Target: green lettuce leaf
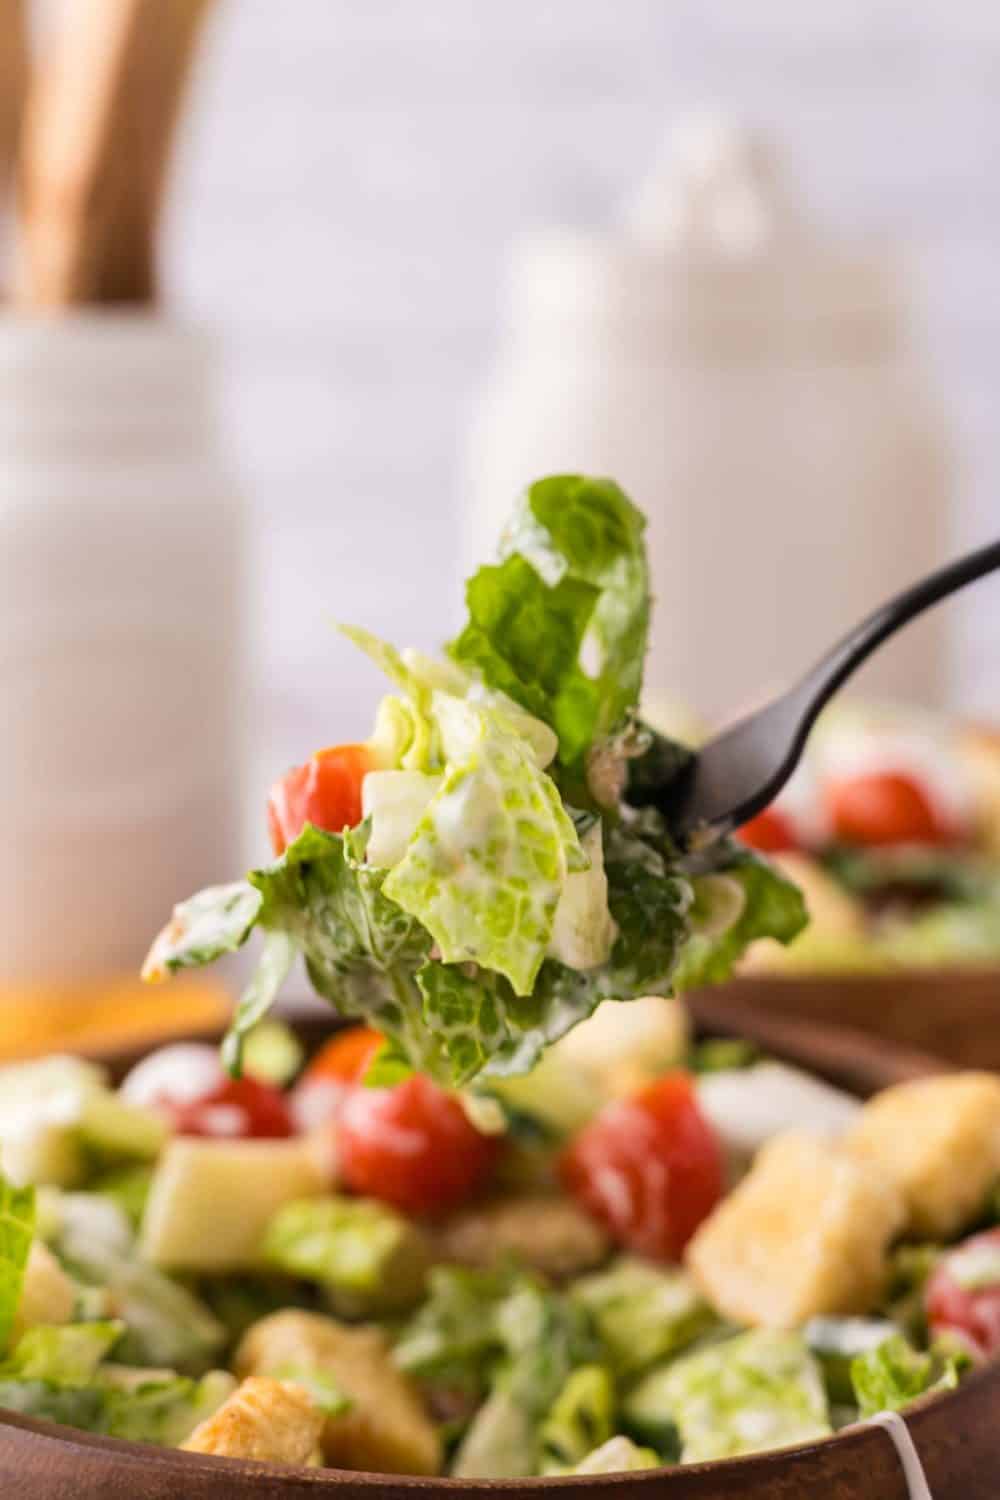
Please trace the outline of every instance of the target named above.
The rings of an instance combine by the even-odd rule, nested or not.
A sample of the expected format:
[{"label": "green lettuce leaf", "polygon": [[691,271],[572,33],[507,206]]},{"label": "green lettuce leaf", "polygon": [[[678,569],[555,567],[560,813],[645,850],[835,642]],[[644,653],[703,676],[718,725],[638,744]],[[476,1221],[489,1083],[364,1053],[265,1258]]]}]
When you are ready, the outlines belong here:
[{"label": "green lettuce leaf", "polygon": [[921,1352],[915,1349],[902,1334],[895,1334],[873,1349],[858,1355],[851,1361],[850,1378],[862,1419],[880,1412],[900,1410],[927,1392],[954,1388],[958,1384],[960,1372],[957,1359],[950,1357],[940,1357],[935,1351]]},{"label": "green lettuce leaf", "polygon": [[171,919],[154,941],[143,967],[143,978],[154,983],[184,968],[203,966],[241,948],[256,923],[261,897],[245,880],[207,888],[175,906]]},{"label": "green lettuce leaf", "polygon": [[633,1376],[657,1362],[678,1353],[716,1322],[716,1316],[687,1274],[679,1268],[662,1267],[631,1257],[622,1257],[609,1268],[576,1280],[569,1292],[590,1314],[617,1373]]},{"label": "green lettuce leaf", "polygon": [[762,1329],[707,1346],[651,1371],[625,1399],[625,1413],[630,1430],[657,1435],[667,1419],[675,1424],[681,1436],[683,1462],[697,1462],[737,1456],[807,1441],[830,1433],[829,1415],[820,1369],[799,1335]]},{"label": "green lettuce leaf", "polygon": [[514,1477],[540,1472],[543,1460],[542,1425],[574,1370],[598,1360],[601,1353],[585,1312],[562,1294],[553,1291],[523,1273],[513,1275],[507,1293],[492,1303],[491,1342],[494,1358],[489,1372],[490,1394],[473,1419],[456,1454],[452,1472],[459,1477]]},{"label": "green lettuce leaf", "polygon": [[93,1379],[101,1363],[119,1341],[125,1329],[124,1323],[116,1320],[57,1326],[37,1325],[23,1334],[0,1367],[0,1377],[15,1380],[53,1382],[71,1385],[87,1384]]},{"label": "green lettuce leaf", "polygon": [[330,1197],[295,1201],[284,1206],[267,1224],[260,1254],[269,1266],[288,1275],[318,1284],[328,1292],[338,1313],[355,1316],[408,1308],[418,1299],[423,1288],[429,1253],[425,1238],[417,1226],[382,1203],[364,1198]]},{"label": "green lettuce leaf", "polygon": [[138,1256],[131,1225],[123,1209],[106,1196],[89,1193],[74,1193],[61,1196],[52,1248],[79,1282],[95,1288],[113,1288],[115,1309],[123,1324],[115,1351],[117,1360],[128,1365],[165,1367],[200,1375],[225,1344],[226,1331],[212,1313],[189,1289]]},{"label": "green lettuce leaf", "polygon": [[571,1373],[540,1426],[541,1466],[542,1473],[567,1472],[613,1437],[616,1405],[614,1382],[608,1370],[599,1363],[579,1367]]},{"label": "green lettuce leaf", "polygon": [[[109,1436],[168,1447],[179,1447],[200,1423],[210,1418],[236,1388],[236,1379],[226,1371],[212,1371],[197,1380],[163,1371],[125,1369],[105,1367],[90,1394],[99,1394],[103,1406],[90,1428]],[[75,1420],[71,1425],[86,1425]]]},{"label": "green lettuce leaf", "polygon": [[35,1231],[36,1210],[35,1191],[33,1187],[17,1188],[0,1173],[0,1352],[5,1348],[14,1324],[21,1296],[26,1268]]},{"label": "green lettuce leaf", "polygon": [[798,888],[775,868],[749,851],[741,850],[729,840],[719,863],[726,876],[742,887],[744,897],[741,914],[721,932],[692,933],[686,943],[674,979],[678,991],[722,983],[731,974],[735,964],[751,943],[762,937],[770,937],[786,945],[806,926],[808,915],[802,895]]},{"label": "green lettuce leaf", "polygon": [[499,689],[557,731],[561,759],[567,767],[579,762],[592,745],[615,730],[638,703],[649,620],[649,590],[644,540],[645,519],[613,481],[563,474],[538,481],[524,493],[501,540],[499,564],[481,568],[467,586],[468,623],[448,648],[454,660],[478,673],[489,687]]},{"label": "green lettuce leaf", "polygon": [[[249,880],[260,898],[259,925],[270,935],[279,934],[302,954],[313,986],[340,1014],[365,1020],[398,1043],[411,1064],[434,1076],[448,1076],[432,1040],[421,1021],[423,1000],[414,975],[429,956],[433,939],[420,923],[382,893],[387,871],[364,864],[366,826],[341,834],[329,834],[308,825],[275,864],[252,873]],[[238,1055],[238,1041],[229,1043],[229,1059]],[[260,1020],[261,1008],[253,1005],[253,1024]]]},{"label": "green lettuce leaf", "polygon": [[408,847],[385,881],[385,894],[422,923],[432,935],[445,963],[475,962],[507,977],[517,994],[529,994],[550,942],[556,909],[569,872],[587,867],[577,833],[552,780],[539,768],[528,741],[498,725],[496,715],[459,699],[449,699],[450,736],[456,743],[441,790],[432,799]]}]

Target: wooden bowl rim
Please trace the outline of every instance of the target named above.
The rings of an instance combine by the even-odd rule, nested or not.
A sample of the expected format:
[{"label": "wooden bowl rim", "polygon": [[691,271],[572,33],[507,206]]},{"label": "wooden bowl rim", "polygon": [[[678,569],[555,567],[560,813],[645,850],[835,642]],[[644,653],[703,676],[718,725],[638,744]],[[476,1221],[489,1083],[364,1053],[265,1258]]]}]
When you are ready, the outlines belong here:
[{"label": "wooden bowl rim", "polygon": [[[818,1440],[742,1457],[616,1474],[537,1477],[497,1480],[397,1475],[326,1468],[307,1470],[197,1454],[93,1434],[0,1408],[0,1446],[6,1433],[26,1455],[39,1443],[47,1453],[53,1447],[70,1474],[75,1456],[107,1455],[109,1474],[137,1464],[176,1477],[177,1495],[186,1495],[184,1480],[207,1474],[218,1486],[219,1500],[238,1500],[258,1494],[307,1495],[318,1487],[337,1486],[345,1500],[389,1500],[401,1491],[484,1495],[503,1493],[539,1496],[555,1488],[599,1495],[614,1490],[671,1486],[705,1500],[741,1492],[764,1495],[752,1487],[755,1477],[768,1482],[787,1476],[790,1469],[811,1468],[832,1453],[855,1460],[866,1473],[877,1475],[890,1449],[889,1473],[900,1468],[891,1438],[875,1424],[861,1422]],[[744,1034],[804,1065],[810,1048],[821,1054],[813,1065],[818,1073],[835,1074],[839,1060],[857,1052],[868,1056],[870,1071],[885,1084],[948,1069],[940,1060],[865,1034],[786,1018],[748,1016]],[[904,1412],[912,1438],[943,1436],[953,1429],[955,1416],[982,1405],[984,1425],[976,1430],[988,1431],[990,1410],[1000,1411],[1000,1360],[973,1372],[955,1390],[923,1396]],[[731,1031],[731,1017],[714,1018],[711,994],[690,997],[694,1021],[701,1032]],[[310,1011],[288,1018],[308,1042],[336,1028],[336,1020]],[[119,1072],[143,1054],[144,1047],[132,1047],[101,1058]],[[803,1484],[823,1480],[819,1468],[811,1479],[803,1473]]]}]

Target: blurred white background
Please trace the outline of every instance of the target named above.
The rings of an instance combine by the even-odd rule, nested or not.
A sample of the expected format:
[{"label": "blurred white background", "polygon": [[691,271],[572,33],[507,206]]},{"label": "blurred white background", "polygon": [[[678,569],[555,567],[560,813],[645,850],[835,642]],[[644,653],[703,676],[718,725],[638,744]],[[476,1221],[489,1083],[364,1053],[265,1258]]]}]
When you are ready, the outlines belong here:
[{"label": "blurred white background", "polygon": [[[274,773],[322,743],[363,734],[380,685],[375,674],[326,628],[330,617],[359,620],[398,642],[436,643],[455,623],[462,443],[498,337],[498,300],[506,249],[513,233],[546,223],[605,224],[673,121],[693,108],[716,107],[770,129],[787,152],[813,215],[846,235],[887,234],[911,257],[931,378],[949,413],[961,460],[954,548],[1000,531],[1000,171],[1000,7],[988,0],[845,0],[827,8],[788,0],[549,0],[293,0],[226,0],[214,22],[197,77],[172,195],[167,252],[168,285],[178,309],[219,324],[229,340],[226,421],[259,517],[262,573],[257,626],[262,646],[265,772]],[[953,692],[961,706],[995,714],[1000,595],[986,584],[956,610]]]}]

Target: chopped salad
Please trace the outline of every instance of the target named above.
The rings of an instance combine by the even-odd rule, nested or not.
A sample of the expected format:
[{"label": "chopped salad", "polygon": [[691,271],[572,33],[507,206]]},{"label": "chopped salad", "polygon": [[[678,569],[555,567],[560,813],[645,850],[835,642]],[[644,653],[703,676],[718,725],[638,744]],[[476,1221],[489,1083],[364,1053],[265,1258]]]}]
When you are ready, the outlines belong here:
[{"label": "chopped salad", "polygon": [[242,1078],[227,1076],[214,1046],[175,1043],[141,1061],[116,1089],[95,1065],[61,1056],[0,1069],[0,1407],[84,1430],[221,1457],[388,1473],[497,1478],[619,1471],[734,1457],[811,1440],[958,1383],[965,1372],[1000,1353],[1000,1080],[989,1074],[946,1074],[892,1087],[866,1104],[734,1041],[691,1042],[681,1002],[655,996],[636,1002],[631,1030],[622,1038],[613,1001],[552,1047],[531,1074],[494,1080],[478,1111],[422,1073],[370,1088],[363,1077],[383,1042],[366,1026],[339,1031],[306,1062],[295,1036],[271,1021],[247,1040]]},{"label": "chopped salad", "polygon": [[[726,977],[750,943],[794,939],[806,918],[797,886],[745,843],[723,838],[681,851],[649,802],[649,787],[683,768],[688,752],[644,723],[638,709],[650,603],[641,515],[613,482],[559,475],[530,486],[502,539],[499,560],[469,581],[466,622],[440,661],[346,631],[393,683],[368,740],[319,751],[275,784],[268,803],[272,863],[182,902],[150,950],[147,978],[211,962],[260,934],[259,959],[224,1046],[173,1045],[141,1061],[117,1087],[96,1064],[59,1056],[0,1070],[0,1407],[85,1430],[229,1458],[402,1474],[508,1477],[610,1472],[731,1457],[804,1441],[956,1383],[967,1369],[1000,1353],[1000,1080],[982,1073],[930,1078],[892,1088],[866,1104],[729,1039],[692,1043],[678,992]],[[342,1025],[313,1058],[267,1011],[298,961]]]}]

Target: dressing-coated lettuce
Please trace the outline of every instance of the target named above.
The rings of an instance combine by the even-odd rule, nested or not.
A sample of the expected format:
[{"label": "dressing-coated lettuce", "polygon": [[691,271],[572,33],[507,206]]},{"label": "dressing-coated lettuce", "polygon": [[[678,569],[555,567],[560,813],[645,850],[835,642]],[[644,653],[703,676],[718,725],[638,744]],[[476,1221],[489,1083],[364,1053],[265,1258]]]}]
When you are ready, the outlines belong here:
[{"label": "dressing-coated lettuce", "polygon": [[34,1187],[16,1188],[0,1174],[0,1352],[4,1349],[12,1331],[21,1297],[27,1263],[34,1235],[36,1207]]}]

